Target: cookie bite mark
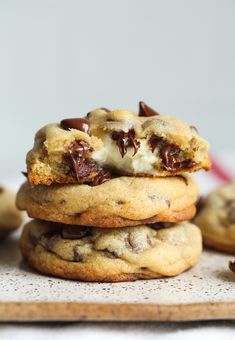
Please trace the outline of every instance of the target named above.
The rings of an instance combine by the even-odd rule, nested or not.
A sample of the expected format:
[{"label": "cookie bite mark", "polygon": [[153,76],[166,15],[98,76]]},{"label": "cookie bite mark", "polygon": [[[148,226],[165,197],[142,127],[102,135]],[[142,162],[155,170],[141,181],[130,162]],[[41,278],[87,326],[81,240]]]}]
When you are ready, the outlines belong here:
[{"label": "cookie bite mark", "polygon": [[134,149],[133,157],[136,154],[140,146],[140,142],[135,138],[136,134],[134,129],[130,129],[128,132],[120,131],[113,131],[111,136],[114,141],[116,141],[116,143],[119,149],[122,158],[126,155],[128,146],[129,147],[133,147]]},{"label": "cookie bite mark", "polygon": [[147,105],[145,102],[141,101],[139,103],[139,116],[148,117],[159,115],[161,114],[159,113]]},{"label": "cookie bite mark", "polygon": [[157,150],[160,156],[162,164],[161,165],[163,169],[173,173],[176,172],[184,170],[188,170],[194,167],[196,164],[194,161],[188,158],[184,159],[183,151],[181,150],[179,146],[173,143],[170,143],[162,137],[156,136],[157,135],[153,135],[149,138],[148,142],[152,152],[153,153]]}]

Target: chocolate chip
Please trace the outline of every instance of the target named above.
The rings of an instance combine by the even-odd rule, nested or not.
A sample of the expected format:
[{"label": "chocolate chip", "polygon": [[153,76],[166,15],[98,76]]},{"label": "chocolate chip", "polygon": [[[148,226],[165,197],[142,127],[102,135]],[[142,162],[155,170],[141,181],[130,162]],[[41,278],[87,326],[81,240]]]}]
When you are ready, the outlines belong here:
[{"label": "chocolate chip", "polygon": [[89,122],[87,119],[83,118],[73,118],[69,119],[65,119],[60,122],[60,126],[64,129],[67,130],[72,129],[76,129],[86,133],[88,133],[89,127]]},{"label": "chocolate chip", "polygon": [[64,154],[64,160],[70,165],[70,169],[69,174],[77,179],[78,183],[82,182],[83,178],[91,176],[94,173],[98,171],[98,168],[95,162],[91,159],[87,158],[87,154],[93,150],[91,146],[87,143],[84,141],[77,141],[75,140],[70,144],[68,153]]},{"label": "chocolate chip", "polygon": [[111,251],[107,249],[104,250],[106,256],[113,259],[118,258],[120,258],[120,254],[116,251]]},{"label": "chocolate chip", "polygon": [[127,240],[132,249],[136,251],[138,249],[138,245],[136,244],[135,239],[132,233],[129,233],[128,236]]},{"label": "chocolate chip", "polygon": [[199,133],[198,129],[194,126],[190,126],[191,129],[198,134],[199,134]]},{"label": "chocolate chip", "polygon": [[91,234],[91,228],[89,227],[82,226],[68,225],[64,225],[61,232],[61,236],[65,239],[79,239],[90,236]]},{"label": "chocolate chip", "polygon": [[130,129],[127,133],[123,131],[113,131],[111,136],[113,140],[115,140],[118,147],[119,147],[119,151],[122,157],[123,158],[127,152],[127,148],[129,147],[133,147],[134,149],[133,157],[136,154],[140,146],[140,142],[135,139],[135,131],[134,129]]},{"label": "chocolate chip", "polygon": [[4,188],[0,186],[0,193],[1,195],[4,191]]},{"label": "chocolate chip", "polygon": [[96,186],[101,184],[111,179],[112,177],[111,173],[108,171],[104,169],[101,169],[98,173],[89,183],[90,186]]},{"label": "chocolate chip", "polygon": [[112,111],[104,107],[102,107],[98,109],[108,112],[107,113]]},{"label": "chocolate chip", "polygon": [[177,178],[182,179],[180,180],[184,180],[183,181],[187,187],[188,185],[188,180],[185,176],[181,175],[177,175]]},{"label": "chocolate chip", "polygon": [[76,245],[73,250],[74,254],[74,261],[77,262],[81,262],[83,258],[80,250],[78,245]]},{"label": "chocolate chip", "polygon": [[55,244],[58,240],[60,235],[60,229],[56,229],[58,230],[52,230],[48,231],[41,235],[41,236],[38,241],[39,244],[49,251],[51,251]]},{"label": "chocolate chip", "polygon": [[22,175],[28,179],[28,173],[27,172],[23,172],[22,170],[21,174],[22,172]]},{"label": "chocolate chip", "polygon": [[149,225],[152,229],[157,230],[164,228],[168,228],[172,226],[173,224],[174,223],[166,222],[159,222],[157,223],[149,224]]},{"label": "chocolate chip", "polygon": [[59,202],[59,204],[63,205],[64,203],[65,205],[66,201],[65,199],[61,199]]},{"label": "chocolate chip", "polygon": [[153,153],[156,148],[159,150],[159,154],[162,161],[162,165],[164,169],[171,172],[175,172],[189,169],[195,166],[195,162],[190,159],[179,160],[179,158],[181,150],[179,146],[173,143],[171,143],[167,141],[162,137],[156,136],[157,135],[152,135],[149,139],[148,143]]},{"label": "chocolate chip", "polygon": [[147,105],[145,102],[141,101],[139,103],[139,116],[149,117],[153,116],[160,115],[159,113]]},{"label": "chocolate chip", "polygon": [[147,244],[150,246],[154,245],[153,244],[151,239],[148,234],[146,237],[147,240]]},{"label": "chocolate chip", "polygon": [[115,201],[115,204],[119,205],[123,205],[127,203],[126,202],[121,200],[117,200],[119,201]]},{"label": "chocolate chip", "polygon": [[165,202],[167,204],[168,210],[171,206],[171,204],[170,200],[166,199]]},{"label": "chocolate chip", "polygon": [[235,261],[229,261],[229,269],[233,272],[235,273]]}]

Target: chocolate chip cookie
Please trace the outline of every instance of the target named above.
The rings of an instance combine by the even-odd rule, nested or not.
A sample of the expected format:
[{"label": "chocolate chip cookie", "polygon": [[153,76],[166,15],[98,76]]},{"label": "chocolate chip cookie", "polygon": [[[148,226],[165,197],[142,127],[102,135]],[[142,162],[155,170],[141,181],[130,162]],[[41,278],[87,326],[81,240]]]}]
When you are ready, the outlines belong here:
[{"label": "chocolate chip cookie", "polygon": [[110,179],[113,175],[148,176],[173,176],[187,172],[192,172],[203,168],[207,170],[211,167],[208,155],[208,143],[200,137],[196,129],[173,117],[159,114],[144,103],[140,102],[139,114],[123,110],[110,111],[104,108],[98,109],[88,113],[86,118],[65,119],[58,124],[50,124],[44,127],[37,132],[33,149],[28,153],[26,161],[27,165],[28,179],[31,185],[58,183],[88,183],[92,186],[98,185]]},{"label": "chocolate chip cookie", "polygon": [[139,177],[127,177],[123,176],[115,178],[97,186],[70,184],[65,185],[55,184],[48,186],[39,185],[32,188],[28,182],[22,185],[17,195],[17,205],[19,209],[26,210],[30,217],[36,218],[48,221],[59,222],[68,224],[83,225],[101,227],[117,227],[132,226],[145,223],[162,222],[176,222],[192,218],[195,213],[195,205],[198,195],[198,187],[193,178],[189,175],[180,176],[155,178]]},{"label": "chocolate chip cookie", "polygon": [[15,194],[8,189],[2,186],[0,186],[0,240],[4,238],[6,236],[12,231],[19,227],[22,222],[22,217],[20,211],[17,210],[15,206]]},{"label": "chocolate chip cookie", "polygon": [[226,252],[231,253],[235,253],[235,181],[233,183],[223,186],[209,194],[206,198],[203,199],[200,205],[200,209],[195,219],[195,223],[200,227],[202,232],[204,243],[209,246],[216,249]]},{"label": "chocolate chip cookie", "polygon": [[31,266],[42,273],[69,279],[74,279],[88,281],[110,282],[121,281],[131,281],[139,279],[150,279],[177,275],[190,268],[198,262],[202,249],[201,231],[196,226],[188,222],[174,224],[169,227],[162,224],[156,224],[151,226],[143,225],[129,228],[113,229],[81,227],[34,220],[25,226],[20,242],[22,254]]}]

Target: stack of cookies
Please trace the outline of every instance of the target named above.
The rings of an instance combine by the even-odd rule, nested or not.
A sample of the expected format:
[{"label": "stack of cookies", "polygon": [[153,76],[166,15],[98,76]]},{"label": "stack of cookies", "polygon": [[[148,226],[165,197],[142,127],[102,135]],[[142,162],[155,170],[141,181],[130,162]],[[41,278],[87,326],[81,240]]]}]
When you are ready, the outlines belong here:
[{"label": "stack of cookies", "polygon": [[195,204],[198,198],[198,187],[193,178],[187,174],[203,168],[208,170],[210,166],[208,155],[208,143],[199,136],[196,129],[172,117],[159,114],[144,103],[140,101],[138,114],[124,110],[111,111],[105,108],[101,108],[88,113],[85,118],[65,119],[58,123],[47,125],[37,132],[33,149],[27,154],[27,180],[20,189],[17,196],[17,205],[19,209],[27,211],[28,215],[34,219],[25,226],[20,243],[22,254],[32,267],[43,273],[66,278],[88,281],[122,281],[157,278],[177,275],[195,265],[200,257],[202,249],[201,231],[189,221],[195,214]]}]

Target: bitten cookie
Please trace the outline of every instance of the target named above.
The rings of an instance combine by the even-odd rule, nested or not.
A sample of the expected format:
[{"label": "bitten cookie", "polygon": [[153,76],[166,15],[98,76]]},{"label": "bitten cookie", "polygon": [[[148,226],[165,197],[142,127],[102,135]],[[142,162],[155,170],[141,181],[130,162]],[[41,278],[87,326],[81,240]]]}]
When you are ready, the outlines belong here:
[{"label": "bitten cookie", "polygon": [[199,260],[202,250],[201,232],[196,226],[188,222],[184,222],[167,227],[160,225],[149,226],[145,225],[130,228],[112,229],[67,226],[38,220],[34,220],[25,226],[20,242],[20,247],[24,257],[32,267],[43,273],[68,279],[73,279],[85,281],[113,282],[118,281],[131,281],[139,279],[151,279],[166,276],[174,276],[179,274],[195,265]]},{"label": "bitten cookie", "polygon": [[173,176],[187,172],[192,172],[203,168],[207,170],[211,167],[208,155],[208,143],[199,136],[196,129],[173,117],[158,114],[144,103],[140,102],[139,114],[123,110],[110,111],[103,108],[90,112],[86,118],[65,119],[59,124],[50,124],[44,127],[37,132],[33,149],[28,153],[26,161],[27,165],[28,179],[31,185],[58,183],[82,183],[87,182],[91,185],[97,185],[110,179],[113,173],[134,176]]},{"label": "bitten cookie", "polygon": [[233,183],[223,186],[209,194],[202,202],[200,209],[195,219],[195,223],[199,226],[202,232],[203,238],[204,243],[209,246],[216,249],[226,252],[231,253],[235,253],[235,181]]},{"label": "bitten cookie", "polygon": [[70,184],[66,185],[36,186],[32,188],[28,182],[23,184],[18,193],[16,202],[19,209],[26,210],[30,217],[36,218],[44,220],[69,224],[103,227],[115,227],[132,226],[145,223],[162,222],[176,222],[192,218],[195,213],[195,205],[198,195],[198,186],[190,175],[161,178],[121,177],[114,178],[100,185],[96,186]]},{"label": "bitten cookie", "polygon": [[0,186],[0,240],[4,238],[6,236],[12,231],[19,227],[22,222],[22,217],[20,211],[16,209],[15,204],[15,194],[10,191],[10,190],[5,188],[2,186]]}]

